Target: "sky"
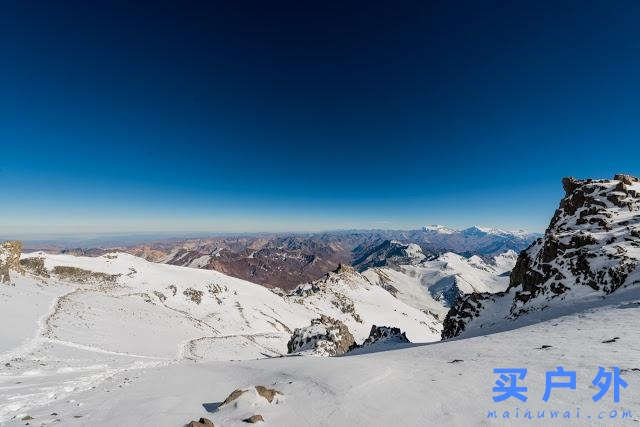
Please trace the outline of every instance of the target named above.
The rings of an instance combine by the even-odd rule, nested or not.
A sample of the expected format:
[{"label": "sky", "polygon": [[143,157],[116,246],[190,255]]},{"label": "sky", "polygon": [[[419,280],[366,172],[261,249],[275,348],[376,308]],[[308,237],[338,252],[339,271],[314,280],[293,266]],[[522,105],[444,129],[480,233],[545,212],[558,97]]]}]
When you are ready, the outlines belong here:
[{"label": "sky", "polygon": [[207,231],[211,232],[298,231],[356,228],[411,228],[434,223],[460,227],[476,224],[543,231],[563,195],[562,176],[605,178],[619,172],[640,175],[640,1],[566,1],[544,2],[481,1],[351,2],[145,2],[23,1],[5,3],[0,19],[0,235],[99,232]]}]

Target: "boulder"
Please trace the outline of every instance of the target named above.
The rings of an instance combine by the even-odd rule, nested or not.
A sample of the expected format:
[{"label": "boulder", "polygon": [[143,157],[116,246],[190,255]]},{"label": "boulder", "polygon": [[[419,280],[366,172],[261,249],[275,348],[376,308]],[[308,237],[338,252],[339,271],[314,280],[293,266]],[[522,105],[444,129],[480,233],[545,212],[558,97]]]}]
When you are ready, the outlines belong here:
[{"label": "boulder", "polygon": [[296,353],[307,354],[319,356],[335,356],[344,354],[355,344],[355,340],[345,324],[338,320],[322,314],[320,318],[313,319],[310,326],[295,329],[293,334],[287,345],[289,354]]},{"label": "boulder", "polygon": [[214,427],[214,425],[212,421],[206,418],[200,418],[199,421],[191,421],[188,425],[187,423],[187,427]]},{"label": "boulder", "polygon": [[260,385],[256,386],[255,387],[255,388],[258,394],[263,397],[271,404],[275,396],[282,393],[277,390],[268,388]]}]

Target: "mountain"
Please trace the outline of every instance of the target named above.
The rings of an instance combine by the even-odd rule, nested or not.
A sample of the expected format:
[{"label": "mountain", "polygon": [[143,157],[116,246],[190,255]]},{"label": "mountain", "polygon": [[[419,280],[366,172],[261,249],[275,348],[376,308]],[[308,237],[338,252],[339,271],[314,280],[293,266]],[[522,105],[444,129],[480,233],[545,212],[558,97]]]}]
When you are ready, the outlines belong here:
[{"label": "mountain", "polygon": [[507,288],[509,281],[508,274],[515,264],[517,254],[511,250],[502,254],[491,257],[485,257],[475,256],[467,258],[451,252],[445,253],[437,257],[428,259],[415,256],[411,264],[370,268],[362,273],[368,280],[382,287],[399,299],[410,305],[433,315],[442,322],[449,309],[461,295],[477,292],[486,292],[493,293],[503,291]]},{"label": "mountain", "polygon": [[540,235],[536,233],[529,233],[523,230],[511,231],[507,231],[496,228],[492,228],[476,226],[458,230],[441,226],[428,226],[423,228],[423,233],[421,246],[427,249],[438,248],[444,248],[448,251],[467,256],[480,255],[496,255],[511,250],[518,252],[528,246],[535,239]]},{"label": "mountain", "polygon": [[513,232],[481,227],[458,230],[441,226],[427,226],[417,230],[353,230],[298,234],[293,233],[277,234],[248,234],[186,239],[172,239],[141,243],[130,246],[77,248],[58,250],[63,253],[85,256],[99,256],[112,252],[126,252],[154,262],[212,270],[269,287],[279,287],[290,291],[300,284],[319,279],[340,265],[352,265],[362,272],[370,267],[379,267],[386,264],[393,265],[409,264],[413,262],[408,251],[415,253],[419,247],[425,257],[430,258],[446,252],[453,252],[469,257],[477,255],[490,257],[510,250],[519,251],[527,247],[538,235],[524,232]]},{"label": "mountain", "polygon": [[511,323],[520,324],[528,318],[546,318],[577,307],[593,304],[612,294],[640,287],[640,180],[628,175],[616,175],[612,180],[563,178],[565,194],[543,237],[539,238],[520,254],[510,277],[510,283],[506,292],[492,295],[477,292],[462,298],[446,317],[442,338],[486,333],[487,328],[509,328]]},{"label": "mountain", "polygon": [[381,243],[370,248],[359,255],[358,258],[352,261],[352,265],[360,271],[363,271],[371,267],[396,266],[419,262],[426,258],[421,249],[417,244],[412,243],[406,244],[393,240],[386,240]]},{"label": "mountain", "polygon": [[[0,285],[0,424],[9,427],[29,425],[100,426],[180,426],[202,417],[212,420],[215,426],[244,426],[244,420],[259,414],[267,425],[290,427],[302,425],[343,427],[355,425],[458,426],[513,424],[516,414],[525,419],[528,409],[543,424],[554,423],[552,412],[570,411],[571,419],[560,423],[593,426],[638,420],[637,403],[640,399],[638,311],[640,307],[640,287],[621,288],[585,309],[578,307],[559,318],[534,323],[500,333],[420,345],[404,343],[380,352],[378,342],[337,358],[286,357],[264,358],[260,334],[250,335],[257,342],[227,335],[208,345],[195,344],[195,352],[210,347],[210,354],[225,352],[229,359],[244,353],[243,360],[205,360],[194,358],[192,352],[167,351],[164,347],[183,348],[193,335],[209,333],[205,324],[215,321],[215,315],[181,321],[185,314],[146,301],[146,297],[133,294],[138,286],[142,289],[165,277],[180,290],[215,279],[228,286],[230,294],[245,288],[268,299],[267,289],[212,272],[149,263],[120,254],[114,258],[92,259],[65,257],[43,259],[50,278],[27,273],[24,277],[12,270],[12,286]],[[514,399],[494,404],[491,389],[498,377],[491,372],[497,367],[526,367],[527,404]],[[598,403],[591,399],[596,391],[591,384],[599,366],[617,366],[628,387],[620,389],[620,403],[612,404],[612,390]],[[545,372],[556,368],[560,360],[565,369],[577,372],[576,390],[553,389],[552,400],[546,403],[541,398],[545,390]],[[91,274],[54,266],[60,263],[67,267],[101,270]],[[80,285],[58,278],[59,274],[85,281]],[[253,309],[245,311],[249,320],[261,314]],[[598,419],[599,413],[609,417],[615,408],[614,421]],[[197,304],[189,298],[181,305],[188,309]],[[132,288],[118,291],[112,280]],[[38,269],[38,261],[29,261],[27,269]],[[284,314],[284,307],[278,304],[273,311]],[[212,297],[203,295],[202,304],[209,304]],[[299,324],[310,325],[311,318],[304,318]],[[27,259],[39,259],[38,254],[28,254]],[[497,419],[487,418],[495,411]],[[277,316],[267,308],[267,315]]]},{"label": "mountain", "polygon": [[349,266],[340,266],[336,271],[329,273],[323,278],[316,281],[298,286],[288,297],[319,315],[326,314],[345,323],[358,342],[363,342],[362,337],[367,338],[371,328],[371,323],[365,320],[376,318],[378,323],[373,324],[397,327],[404,331],[412,342],[424,342],[437,340],[443,323],[429,313],[416,306],[411,302],[393,296],[386,287],[380,286],[371,282],[365,274],[358,273],[355,269]]}]

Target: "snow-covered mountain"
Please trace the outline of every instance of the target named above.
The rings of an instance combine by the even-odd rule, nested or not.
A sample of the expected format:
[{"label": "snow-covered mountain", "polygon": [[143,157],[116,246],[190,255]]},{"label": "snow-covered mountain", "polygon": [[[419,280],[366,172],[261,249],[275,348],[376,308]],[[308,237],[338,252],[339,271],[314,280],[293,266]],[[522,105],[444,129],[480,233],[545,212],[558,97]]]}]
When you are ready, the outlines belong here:
[{"label": "snow-covered mountain", "polygon": [[364,320],[376,318],[378,323],[372,322],[377,325],[392,326],[400,328],[412,342],[423,342],[437,340],[437,334],[441,331],[442,321],[420,307],[416,307],[412,302],[397,297],[388,291],[388,287],[380,286],[372,281],[364,274],[359,273],[349,266],[341,266],[334,272],[328,273],[324,278],[308,284],[300,285],[287,297],[319,315],[325,314],[341,321],[346,324],[358,343],[368,337],[371,327],[371,323]]},{"label": "snow-covered mountain", "polygon": [[419,245],[412,243],[406,244],[393,240],[387,240],[368,249],[359,255],[351,264],[361,272],[372,267],[395,266],[418,263],[426,258]]},{"label": "snow-covered mountain", "polygon": [[563,178],[565,194],[544,235],[519,255],[516,265],[510,276],[510,284],[507,292],[493,295],[478,293],[463,298],[447,316],[443,337],[448,338],[459,335],[467,336],[486,332],[490,328],[508,328],[511,321],[535,317],[536,321],[567,309],[575,310],[578,305],[587,305],[627,288],[640,287],[640,182],[637,178],[626,175],[617,175],[611,180],[579,180],[572,178]]},{"label": "snow-covered mountain", "polygon": [[357,230],[331,231],[319,233],[248,234],[182,239],[170,239],[140,243],[131,246],[68,248],[56,246],[43,247],[41,240],[26,244],[31,251],[43,249],[47,252],[59,252],[82,256],[99,256],[112,252],[125,252],[156,262],[189,267],[214,270],[261,285],[291,290],[300,284],[319,279],[342,264],[349,264],[361,271],[373,266],[413,264],[411,252],[419,247],[426,257],[431,257],[447,252],[453,252],[469,257],[474,255],[491,256],[510,250],[518,252],[528,246],[538,235],[519,231],[514,232],[476,226],[462,230],[439,226],[427,226],[417,230]]},{"label": "snow-covered mountain", "polygon": [[448,251],[468,256],[477,255],[496,255],[511,250],[518,252],[523,249],[536,238],[541,236],[537,233],[531,233],[523,230],[509,231],[496,228],[474,226],[464,229],[455,229],[438,225],[423,226],[421,239],[415,241],[425,249],[440,252],[444,247]]},{"label": "snow-covered mountain", "polygon": [[[0,285],[2,361],[0,365],[0,422],[7,427],[30,425],[96,426],[100,427],[150,425],[165,427],[183,426],[191,420],[208,418],[217,426],[247,426],[244,420],[260,415],[265,425],[282,426],[422,425],[454,426],[511,425],[517,410],[522,418],[528,409],[544,423],[604,426],[598,415],[615,407],[618,421],[638,421],[637,404],[640,399],[640,385],[637,317],[640,306],[640,288],[630,286],[594,303],[585,310],[577,305],[559,318],[492,335],[420,345],[404,344],[390,350],[375,343],[353,352],[354,356],[323,358],[292,357],[231,361],[207,361],[155,356],[152,348],[143,354],[127,353],[116,350],[114,338],[123,337],[122,347],[129,348],[128,340],[142,340],[139,350],[149,343],[142,328],[129,332],[138,314],[110,338],[103,329],[92,333],[91,324],[75,297],[64,298],[75,287],[61,283],[49,269],[50,279],[34,282],[34,277],[12,274],[13,286]],[[527,404],[518,401],[492,402],[495,367],[526,367]],[[601,402],[594,402],[592,380],[599,366],[617,365],[628,387],[621,390],[620,403],[612,405],[610,392]],[[53,314],[61,308],[78,309],[74,340],[95,335],[100,344],[91,346],[40,335],[49,323],[56,334],[67,327]],[[545,389],[545,371],[555,370],[560,360],[565,369],[577,371],[577,390],[554,390],[552,401],[545,403],[540,399]],[[58,273],[74,273],[85,282],[82,292],[111,287],[115,268],[100,274],[87,275],[73,270],[58,269]],[[551,411],[571,410],[571,420],[551,420]],[[103,299],[85,303],[101,311]],[[167,332],[155,330],[157,341],[165,341]],[[177,324],[174,317],[168,317],[166,330]],[[163,323],[167,310],[152,320]],[[628,418],[622,418],[622,410],[630,410]],[[496,410],[498,419],[486,418]],[[28,269],[40,268],[34,260]],[[223,339],[215,345],[226,347]],[[507,412],[511,419],[502,418]]]},{"label": "snow-covered mountain", "polygon": [[[287,343],[295,329],[308,326],[313,319],[328,315],[346,325],[358,344],[367,339],[373,326],[378,325],[401,328],[413,342],[438,341],[442,322],[396,298],[383,288],[371,283],[351,267],[343,267],[319,280],[300,287],[290,294],[279,294],[262,286],[213,271],[153,263],[126,253],[113,253],[95,257],[86,257],[38,252],[23,255],[18,264],[19,254],[10,244],[0,252],[3,261],[14,258],[9,284],[0,285],[0,356],[4,376],[19,377],[33,373],[44,380],[23,391],[0,388],[0,422],[19,413],[23,407],[35,404],[53,393],[59,399],[75,390],[91,386],[116,371],[130,369],[138,363],[145,365],[184,360],[199,361],[243,360],[287,355]],[[92,360],[89,378],[85,374],[87,360]],[[78,357],[68,361],[69,353],[77,353]]]},{"label": "snow-covered mountain", "polygon": [[476,256],[468,258],[449,252],[432,259],[424,259],[405,265],[370,268],[362,273],[368,280],[386,289],[399,299],[410,305],[433,315],[442,322],[449,309],[461,295],[477,292],[484,292],[493,293],[503,291],[507,288],[509,281],[508,274],[515,264],[517,254],[511,250],[502,254],[486,259]]}]

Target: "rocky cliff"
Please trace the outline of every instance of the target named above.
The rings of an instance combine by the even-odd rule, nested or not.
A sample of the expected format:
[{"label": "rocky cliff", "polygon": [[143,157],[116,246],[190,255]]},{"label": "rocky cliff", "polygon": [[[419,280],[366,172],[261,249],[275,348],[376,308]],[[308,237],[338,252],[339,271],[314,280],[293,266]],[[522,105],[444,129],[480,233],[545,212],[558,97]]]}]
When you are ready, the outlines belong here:
[{"label": "rocky cliff", "polygon": [[515,319],[526,313],[564,304],[569,305],[576,300],[595,295],[604,297],[622,288],[640,285],[640,180],[634,176],[620,174],[609,180],[563,178],[565,194],[543,237],[536,240],[525,250],[521,252],[510,277],[510,285],[506,292],[498,294],[473,294],[462,297],[446,316],[442,336],[443,340],[459,335],[473,324],[477,327],[486,326],[490,318],[492,323],[500,318]]}]

